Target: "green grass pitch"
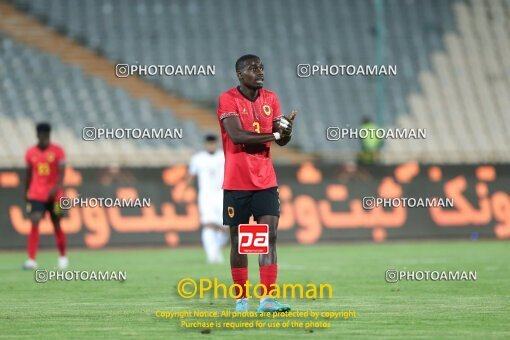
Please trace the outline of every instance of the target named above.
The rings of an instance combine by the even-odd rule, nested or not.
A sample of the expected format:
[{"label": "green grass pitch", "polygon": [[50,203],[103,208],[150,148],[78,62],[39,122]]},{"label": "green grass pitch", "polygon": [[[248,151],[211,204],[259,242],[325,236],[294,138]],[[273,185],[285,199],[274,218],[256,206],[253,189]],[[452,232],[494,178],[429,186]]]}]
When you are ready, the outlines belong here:
[{"label": "green grass pitch", "polygon": [[[167,249],[81,250],[70,251],[71,270],[124,270],[128,273],[126,282],[59,282],[35,283],[33,272],[21,271],[21,265],[25,258],[24,252],[0,252],[0,338],[32,337],[43,338],[193,338],[200,339],[233,336],[244,339],[269,336],[289,338],[412,338],[510,338],[510,249],[507,241],[426,241],[416,242],[373,244],[323,244],[310,246],[284,245],[279,246],[279,283],[331,283],[334,290],[332,299],[302,300],[287,299],[294,310],[332,311],[355,310],[358,317],[345,320],[331,320],[331,328],[291,329],[211,329],[208,334],[201,334],[202,329],[181,329],[179,320],[156,318],[155,311],[218,310],[233,309],[233,300],[207,298],[184,300],[176,294],[176,284],[180,278],[216,277],[223,283],[231,283],[229,265],[206,265],[202,248]],[[413,270],[461,270],[477,272],[477,281],[457,282],[410,281],[386,284],[384,277],[386,269]],[[39,268],[53,268],[58,254],[52,250],[39,252]],[[258,283],[258,265],[255,256],[250,256],[250,281]],[[259,301],[251,300],[250,310],[255,311]]]}]

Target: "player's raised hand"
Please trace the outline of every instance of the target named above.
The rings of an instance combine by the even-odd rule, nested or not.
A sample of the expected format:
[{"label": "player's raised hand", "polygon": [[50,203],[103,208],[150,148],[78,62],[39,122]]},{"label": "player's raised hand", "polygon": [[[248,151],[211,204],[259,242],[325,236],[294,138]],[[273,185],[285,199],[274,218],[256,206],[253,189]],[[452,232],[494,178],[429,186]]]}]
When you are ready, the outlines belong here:
[{"label": "player's raised hand", "polygon": [[289,116],[287,117],[286,118],[290,120],[292,123],[297,115],[297,111],[293,110]]},{"label": "player's raised hand", "polygon": [[297,111],[292,111],[290,115],[288,116],[283,116],[280,121],[280,126],[282,133],[282,135],[287,136],[291,136],[292,132],[293,124],[293,122],[297,114]]}]

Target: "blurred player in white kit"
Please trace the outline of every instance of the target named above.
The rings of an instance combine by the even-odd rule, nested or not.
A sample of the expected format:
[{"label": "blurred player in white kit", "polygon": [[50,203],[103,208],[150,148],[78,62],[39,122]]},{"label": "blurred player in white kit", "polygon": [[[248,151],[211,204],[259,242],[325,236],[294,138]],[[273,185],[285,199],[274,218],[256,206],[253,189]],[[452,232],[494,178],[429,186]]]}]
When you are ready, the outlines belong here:
[{"label": "blurred player in white kit", "polygon": [[229,240],[228,229],[223,226],[223,193],[222,186],[224,174],[224,154],[222,150],[218,148],[217,136],[210,134],[205,136],[205,141],[204,145],[205,149],[193,155],[190,162],[188,171],[187,184],[191,186],[195,178],[198,178],[198,203],[202,228],[202,241],[206,254],[208,263],[224,263],[224,258],[221,249]]}]

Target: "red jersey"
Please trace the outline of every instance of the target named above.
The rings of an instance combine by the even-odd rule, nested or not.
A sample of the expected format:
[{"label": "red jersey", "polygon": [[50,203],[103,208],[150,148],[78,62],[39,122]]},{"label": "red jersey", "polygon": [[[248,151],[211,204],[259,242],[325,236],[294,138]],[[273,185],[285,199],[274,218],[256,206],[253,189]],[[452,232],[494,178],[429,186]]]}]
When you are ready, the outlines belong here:
[{"label": "red jersey", "polygon": [[[58,166],[65,161],[65,156],[63,148],[51,142],[48,147],[44,150],[39,149],[36,145],[28,149],[25,156],[26,164],[32,167],[32,176],[28,192],[27,198],[33,200],[45,202],[49,200],[49,192],[54,187],[58,180],[59,176],[59,171]],[[55,197],[55,201],[58,201],[62,195],[62,189],[59,189]]]},{"label": "red jersey", "polygon": [[252,101],[244,96],[238,88],[233,88],[220,95],[217,114],[220,124],[225,161],[224,179],[222,188],[226,190],[261,190],[277,186],[276,176],[270,156],[270,142],[258,144],[243,144],[235,145],[224,128],[222,119],[233,116],[239,117],[243,130],[259,133],[273,133],[273,120],[281,116],[279,101],[275,93],[265,89],[259,89],[259,95],[256,100]]}]

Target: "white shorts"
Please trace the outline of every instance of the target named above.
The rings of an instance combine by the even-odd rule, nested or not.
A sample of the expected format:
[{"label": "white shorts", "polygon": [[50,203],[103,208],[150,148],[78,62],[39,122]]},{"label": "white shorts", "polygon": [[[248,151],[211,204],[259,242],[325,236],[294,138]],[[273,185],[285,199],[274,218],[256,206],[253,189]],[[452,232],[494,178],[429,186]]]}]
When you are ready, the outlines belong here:
[{"label": "white shorts", "polygon": [[204,195],[200,196],[198,200],[199,206],[200,220],[201,224],[215,224],[221,226],[223,225],[223,202],[222,191],[221,196],[215,195],[210,195],[206,196]]}]

